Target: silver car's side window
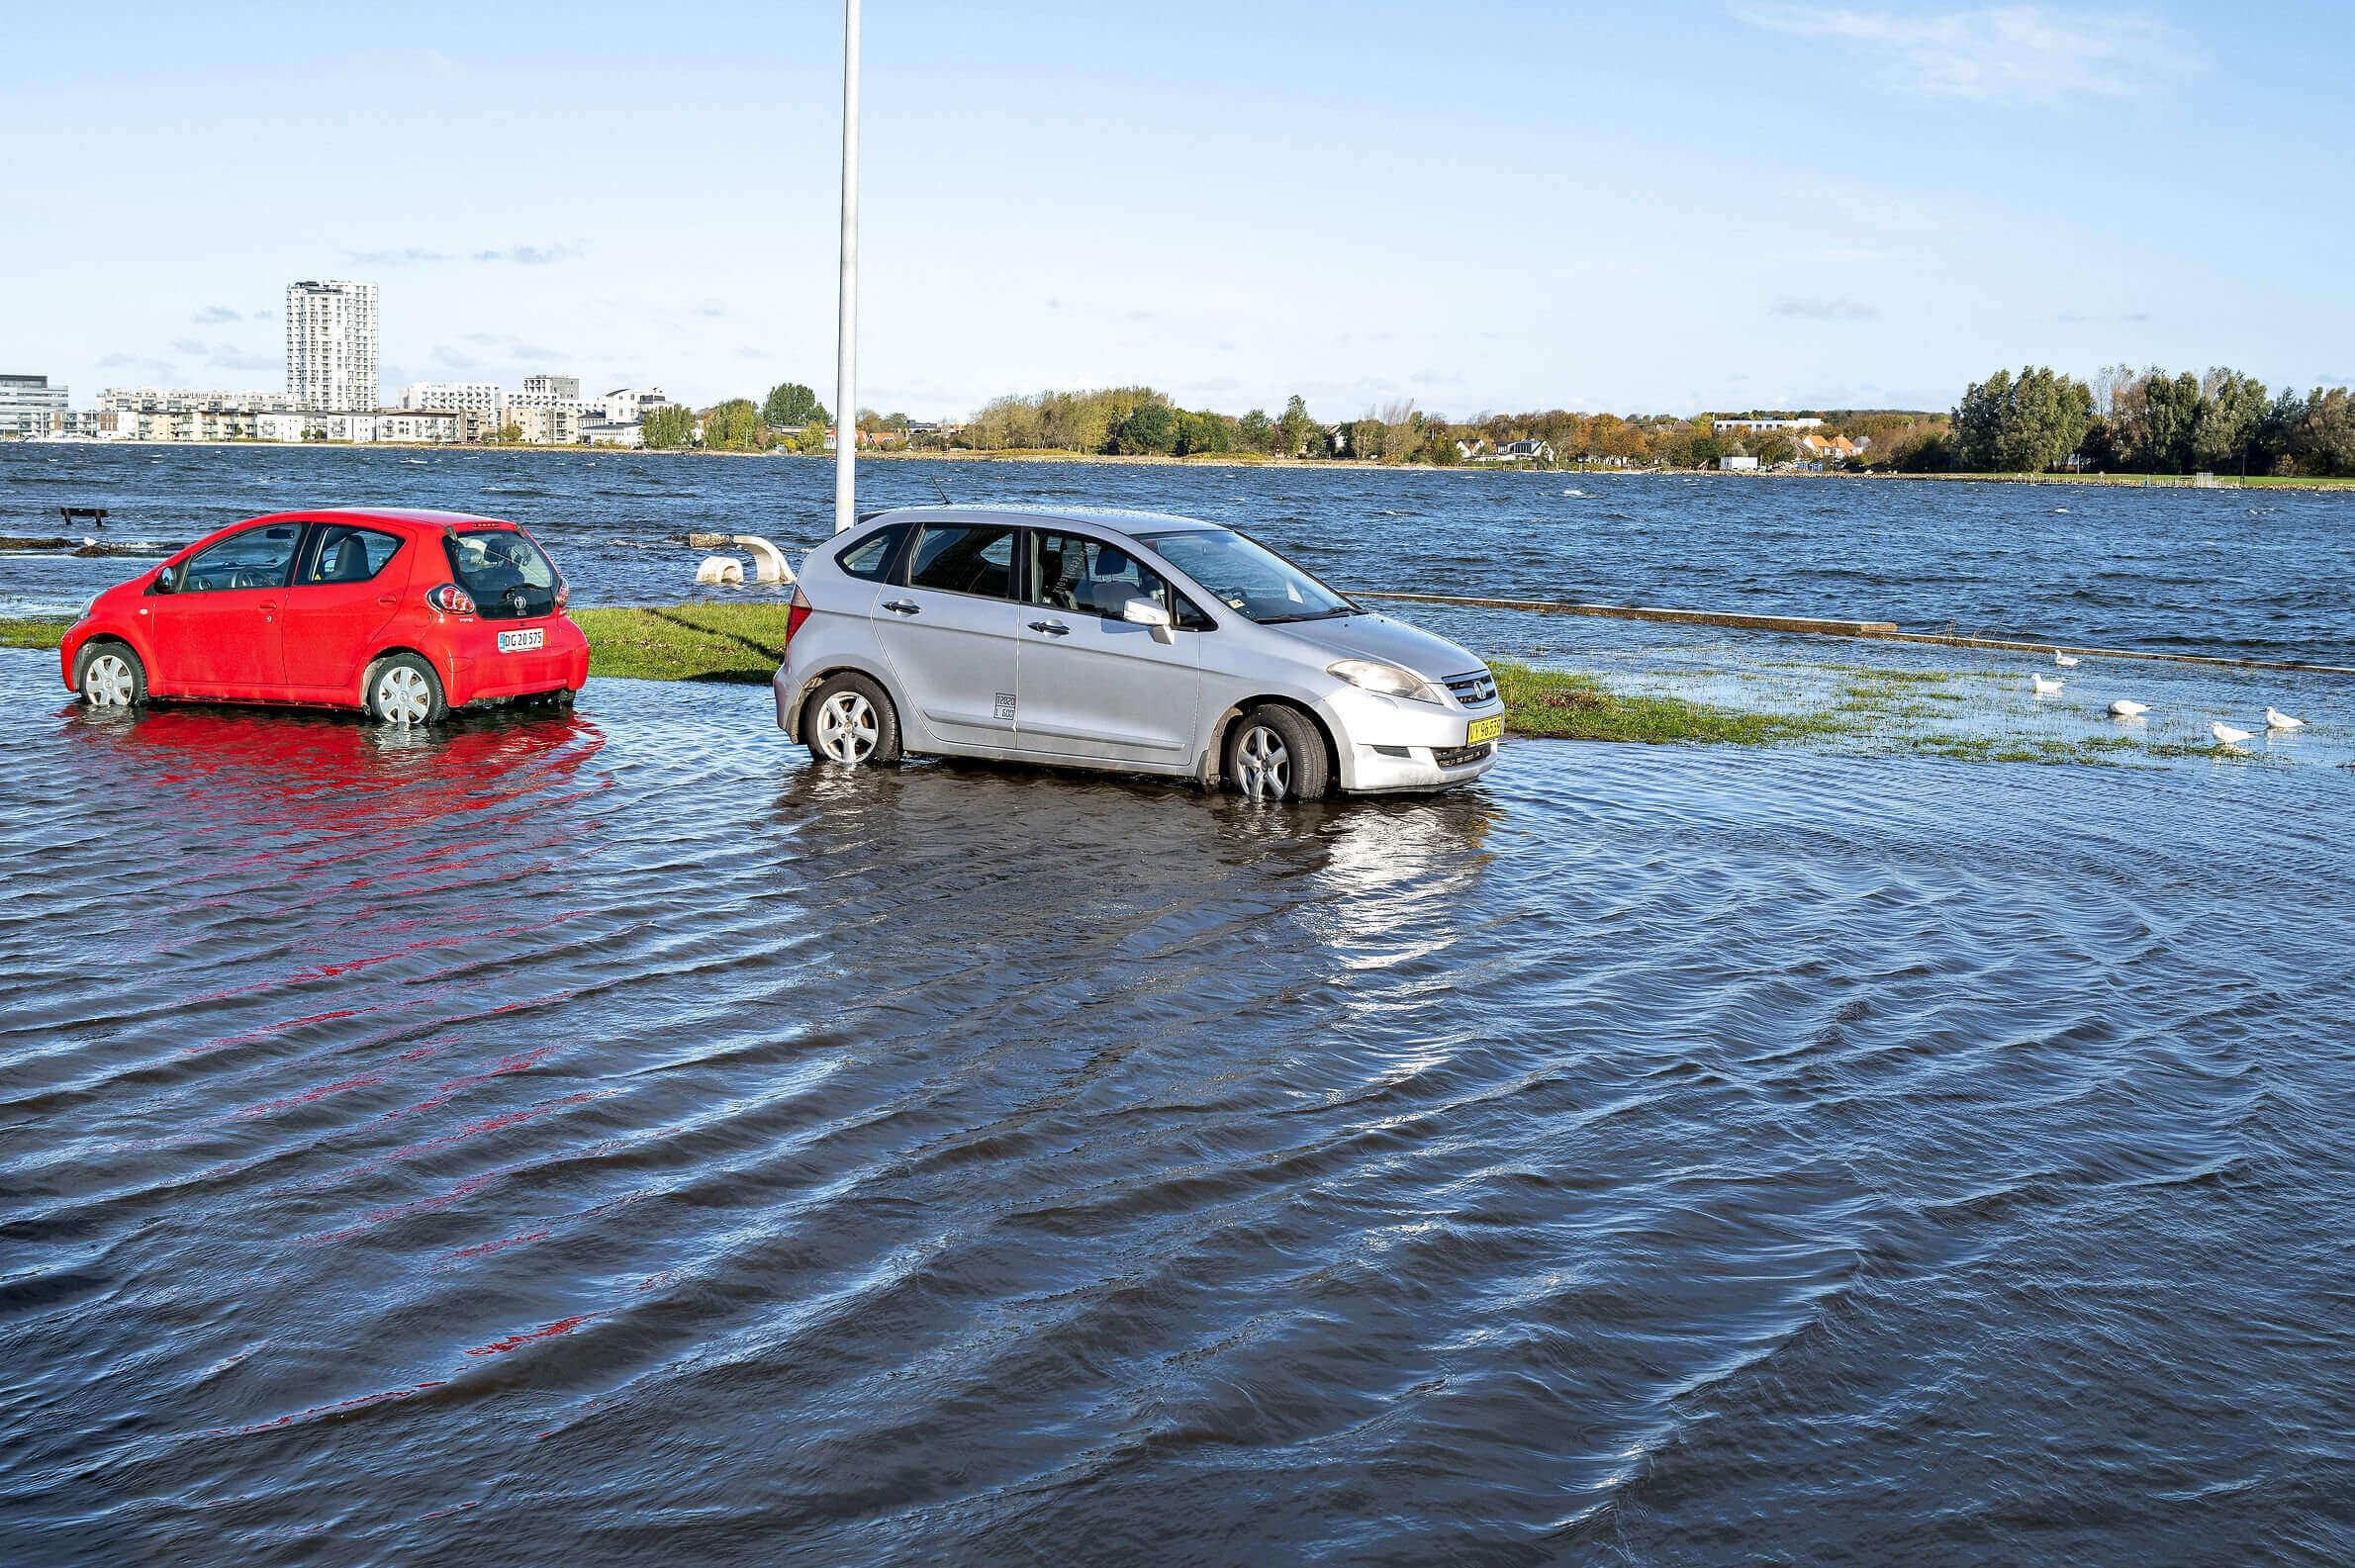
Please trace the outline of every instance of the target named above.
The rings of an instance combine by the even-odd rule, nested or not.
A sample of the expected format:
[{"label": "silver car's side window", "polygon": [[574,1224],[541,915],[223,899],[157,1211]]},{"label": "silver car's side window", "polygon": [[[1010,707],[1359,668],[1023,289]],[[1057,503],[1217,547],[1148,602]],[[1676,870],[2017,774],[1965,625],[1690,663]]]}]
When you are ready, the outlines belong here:
[{"label": "silver car's side window", "polygon": [[908,587],[1009,600],[1014,598],[1013,550],[1016,529],[1010,525],[959,523],[925,523],[920,530],[907,565]]},{"label": "silver car's side window", "polygon": [[1163,577],[1123,547],[1083,535],[1035,530],[1031,533],[1031,566],[1025,591],[1031,603],[1118,619],[1128,600],[1142,598],[1161,605],[1178,626],[1194,630],[1208,624],[1207,619]]}]

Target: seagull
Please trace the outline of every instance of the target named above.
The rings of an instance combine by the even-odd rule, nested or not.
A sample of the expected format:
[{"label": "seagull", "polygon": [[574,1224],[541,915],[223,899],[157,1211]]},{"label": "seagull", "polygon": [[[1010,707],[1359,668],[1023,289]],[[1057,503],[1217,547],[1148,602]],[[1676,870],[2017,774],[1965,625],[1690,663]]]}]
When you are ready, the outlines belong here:
[{"label": "seagull", "polygon": [[2112,716],[2120,718],[2135,718],[2149,712],[2149,705],[2129,699],[2119,699],[2110,704],[2109,712]]},{"label": "seagull", "polygon": [[2218,743],[2227,747],[2234,747],[2252,738],[2251,732],[2231,727],[2219,722],[2212,722],[2210,728],[2212,734]]},{"label": "seagull", "polygon": [[2306,727],[2307,721],[2280,712],[2269,705],[2264,712],[2268,729],[2289,730]]},{"label": "seagull", "polygon": [[2031,691],[2038,695],[2045,695],[2059,692],[2063,688],[2064,682],[2057,679],[2050,679],[2040,676],[2031,676]]},{"label": "seagull", "polygon": [[2077,668],[2081,662],[2079,658],[2056,650],[2053,661],[2058,668]]}]

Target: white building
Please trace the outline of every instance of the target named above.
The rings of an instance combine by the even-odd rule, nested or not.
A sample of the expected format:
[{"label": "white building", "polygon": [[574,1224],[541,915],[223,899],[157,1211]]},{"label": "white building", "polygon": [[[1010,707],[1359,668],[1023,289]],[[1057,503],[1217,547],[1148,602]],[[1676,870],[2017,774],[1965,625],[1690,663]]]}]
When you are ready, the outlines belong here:
[{"label": "white building", "polygon": [[579,377],[543,374],[525,377],[521,391],[528,398],[546,398],[552,403],[575,402],[581,398]]},{"label": "white building", "polygon": [[577,434],[582,443],[595,446],[608,446],[636,448],[644,445],[643,423],[638,421],[616,421],[593,418],[580,422]]},{"label": "white building", "polygon": [[1720,457],[1719,468],[1724,472],[1753,472],[1760,469],[1759,459],[1753,456],[1743,455],[1728,455]]},{"label": "white building", "polygon": [[333,413],[373,410],[378,402],[378,292],[375,284],[335,280],[294,282],[286,290],[286,354],[287,394],[303,409]]},{"label": "white building", "polygon": [[501,394],[497,384],[486,382],[460,382],[438,383],[427,382],[409,385],[401,393],[400,408],[407,411],[442,411],[476,415],[486,421],[495,422],[500,412]]},{"label": "white building", "polygon": [[609,392],[600,400],[604,420],[616,423],[641,422],[647,411],[669,404],[667,396],[660,388],[618,388]]},{"label": "white building", "polygon": [[271,392],[201,389],[163,389],[151,387],[116,388],[102,390],[97,405],[100,412],[134,414],[299,412],[301,405],[290,395]]},{"label": "white building", "polygon": [[1713,430],[1718,431],[1736,430],[1752,431],[1786,431],[1807,430],[1821,427],[1826,422],[1822,417],[1808,416],[1804,417],[1717,417],[1713,419]]},{"label": "white building", "polygon": [[581,418],[575,404],[567,403],[546,407],[520,406],[511,400],[505,412],[505,422],[520,431],[519,438],[524,444],[557,445],[578,444],[581,440]]},{"label": "white building", "polygon": [[62,385],[50,385],[46,375],[0,375],[0,435],[36,435],[51,433],[52,425],[62,430],[68,410],[68,389]]}]

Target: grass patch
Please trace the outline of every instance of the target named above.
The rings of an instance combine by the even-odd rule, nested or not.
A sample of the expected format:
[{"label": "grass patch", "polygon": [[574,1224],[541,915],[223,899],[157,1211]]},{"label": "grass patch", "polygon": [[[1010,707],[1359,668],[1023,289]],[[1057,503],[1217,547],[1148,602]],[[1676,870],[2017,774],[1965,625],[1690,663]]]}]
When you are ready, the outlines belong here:
[{"label": "grass patch", "polygon": [[1517,735],[1608,742],[1728,744],[1757,746],[1837,732],[1838,723],[1820,716],[1772,714],[1733,709],[1674,696],[1613,692],[1592,677],[1497,661],[1490,665],[1507,705],[1507,727]]},{"label": "grass patch", "polygon": [[640,679],[759,684],[768,683],[782,661],[788,612],[783,604],[695,604],[664,607],[586,607],[572,612],[591,642],[593,675]]},{"label": "grass patch", "polygon": [[60,620],[8,618],[0,620],[0,647],[54,651],[59,646],[70,623]]}]

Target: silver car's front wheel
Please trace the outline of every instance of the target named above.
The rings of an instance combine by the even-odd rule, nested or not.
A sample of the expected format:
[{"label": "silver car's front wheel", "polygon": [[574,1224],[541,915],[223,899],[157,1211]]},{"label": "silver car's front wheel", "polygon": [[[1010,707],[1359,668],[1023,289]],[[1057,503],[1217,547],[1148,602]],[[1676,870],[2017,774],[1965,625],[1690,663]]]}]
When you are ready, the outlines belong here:
[{"label": "silver car's front wheel", "polygon": [[82,674],[81,692],[86,702],[93,707],[130,707],[141,696],[140,676],[133,663],[134,656],[109,646],[94,654],[85,663]]},{"label": "silver car's front wheel", "polygon": [[1237,746],[1236,781],[1241,793],[1251,799],[1281,799],[1289,792],[1292,777],[1292,757],[1282,738],[1267,725],[1254,725],[1246,729]]},{"label": "silver car's front wheel", "polygon": [[1322,732],[1304,712],[1285,704],[1265,703],[1241,715],[1229,730],[1225,741],[1225,777],[1230,787],[1246,797],[1258,800],[1320,799],[1330,786],[1331,762]]}]

